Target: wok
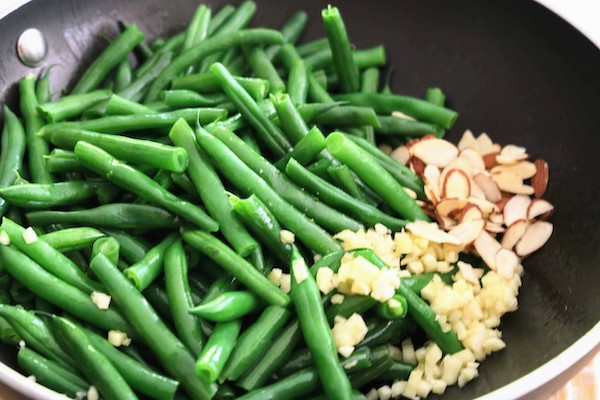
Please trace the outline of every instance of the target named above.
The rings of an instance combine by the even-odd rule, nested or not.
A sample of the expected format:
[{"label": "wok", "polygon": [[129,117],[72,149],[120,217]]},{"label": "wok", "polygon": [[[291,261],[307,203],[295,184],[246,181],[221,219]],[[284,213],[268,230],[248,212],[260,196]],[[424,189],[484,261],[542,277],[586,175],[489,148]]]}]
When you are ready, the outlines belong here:
[{"label": "wok", "polygon": [[[550,165],[550,185],[546,198],[555,205],[554,234],[543,249],[526,259],[519,310],[506,316],[501,325],[508,348],[489,357],[480,368],[480,377],[461,389],[451,388],[443,399],[468,399],[483,396],[487,399],[543,398],[563,384],[598,346],[600,339],[600,194],[598,156],[600,149],[600,51],[573,27],[533,1],[505,2],[458,0],[443,2],[432,0],[406,1],[380,0],[371,2],[347,1],[339,2],[353,42],[360,48],[385,43],[390,64],[395,66],[394,91],[421,97],[428,86],[440,86],[449,96],[449,105],[461,114],[448,136],[455,142],[465,129],[489,133],[497,142],[524,145],[534,158],[544,158]],[[183,29],[198,2],[189,0],[107,0],[97,1],[57,0],[36,0],[23,6],[0,21],[0,101],[16,107],[17,80],[29,73],[40,73],[41,68],[56,65],[51,74],[54,92],[68,87],[106,44],[106,38],[116,36],[118,20],[137,23],[150,39],[175,33]],[[323,36],[319,12],[328,2],[295,0],[285,1],[259,0],[258,12],[251,24],[278,27],[297,9],[306,9],[312,18],[302,40]],[[49,44],[49,54],[44,64],[35,70],[22,65],[15,56],[15,43],[20,33],[30,26],[42,30]],[[35,385],[3,368],[0,377],[34,398],[45,398]],[[14,350],[2,347],[0,361],[14,367]],[[217,0],[204,0],[216,9],[225,2]]]}]

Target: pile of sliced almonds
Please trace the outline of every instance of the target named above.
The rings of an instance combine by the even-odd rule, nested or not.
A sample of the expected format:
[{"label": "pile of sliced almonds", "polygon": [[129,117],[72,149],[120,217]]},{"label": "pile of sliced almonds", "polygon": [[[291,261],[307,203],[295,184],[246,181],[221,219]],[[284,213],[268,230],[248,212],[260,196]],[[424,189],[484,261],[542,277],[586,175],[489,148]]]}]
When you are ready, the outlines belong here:
[{"label": "pile of sliced almonds", "polygon": [[462,248],[474,248],[490,268],[509,274],[520,262],[519,257],[524,257],[541,248],[551,236],[553,228],[551,223],[546,221],[553,211],[553,205],[541,198],[547,189],[549,172],[547,163],[543,160],[530,161],[525,148],[513,145],[502,146],[493,142],[485,132],[475,138],[470,131],[466,131],[457,146],[448,141],[429,135],[411,141],[395,149],[391,154],[394,159],[409,167],[424,180],[427,200],[419,203],[431,218],[435,218],[441,228],[460,240]]}]

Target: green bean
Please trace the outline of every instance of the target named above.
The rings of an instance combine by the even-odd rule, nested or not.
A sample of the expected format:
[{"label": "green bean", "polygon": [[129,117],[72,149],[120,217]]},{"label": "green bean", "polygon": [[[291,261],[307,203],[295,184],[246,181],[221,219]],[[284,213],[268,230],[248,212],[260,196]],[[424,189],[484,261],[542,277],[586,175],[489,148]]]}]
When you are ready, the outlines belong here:
[{"label": "green bean", "polygon": [[328,174],[330,175],[331,179],[334,183],[348,194],[355,199],[364,203],[366,202],[366,197],[358,185],[355,181],[351,171],[350,170],[347,165],[331,165],[327,170]]},{"label": "green bean", "polygon": [[75,364],[72,359],[60,346],[56,341],[51,331],[43,320],[38,317],[33,313],[22,308],[5,304],[0,304],[0,316],[7,320],[18,334],[26,343],[27,345],[46,357],[68,368]]},{"label": "green bean", "polygon": [[78,392],[86,392],[89,386],[89,384],[83,380],[77,375],[52,361],[25,347],[19,349],[17,356],[17,365],[26,373],[35,376],[36,381],[47,387],[71,397],[75,398]]},{"label": "green bean", "polygon": [[231,291],[235,290],[237,286],[237,281],[228,274],[219,277],[215,279],[208,289],[200,304],[205,304],[208,302],[213,300],[222,294]]},{"label": "green bean", "polygon": [[104,113],[102,117],[106,116],[127,115],[138,115],[155,114],[158,112],[153,109],[145,105],[143,105],[115,94],[113,94],[109,99],[106,104],[105,108]]},{"label": "green bean", "polygon": [[375,133],[381,135],[396,135],[403,136],[418,137],[430,134],[440,137],[444,134],[444,130],[435,125],[406,119],[393,116],[380,116],[377,116],[379,126],[375,128]]},{"label": "green bean", "polygon": [[294,65],[290,71],[288,79],[288,92],[293,103],[298,105],[306,103],[307,96],[308,96],[308,67],[304,61],[300,61]]},{"label": "green bean", "polygon": [[52,317],[52,323],[58,334],[57,336],[62,345],[68,349],[78,363],[78,367],[89,380],[98,390],[103,397],[114,399],[137,399],[137,397],[119,372],[105,356],[92,346],[90,340],[82,330],[68,320],[61,317]]},{"label": "green bean", "polygon": [[326,90],[328,89],[329,79],[325,70],[317,70],[312,73],[312,76],[315,81],[322,87]]},{"label": "green bean", "polygon": [[309,82],[308,91],[308,97],[311,101],[319,103],[334,103],[335,101],[327,91],[327,90],[316,78],[313,74],[308,74],[308,84]]},{"label": "green bean", "polygon": [[[353,390],[352,393],[350,400],[364,400],[365,396],[361,393],[359,391]],[[328,399],[327,395],[323,394],[324,395],[320,395],[312,397],[311,396],[309,400],[328,400]]]},{"label": "green bean", "polygon": [[[285,364],[278,370],[277,375],[279,377],[287,376],[300,370],[312,366],[313,362],[310,350],[306,349],[301,349],[293,353]],[[371,364],[370,358],[371,352],[369,348],[365,347],[356,350],[348,357],[340,361],[346,373],[351,373],[369,368]]]},{"label": "green bean", "polygon": [[[299,11],[294,14],[290,18],[284,25],[280,30],[283,37],[286,43],[295,43],[303,31],[308,21],[308,14],[303,11]],[[277,54],[282,46],[276,45],[271,45],[265,49],[265,53],[269,59],[273,59]]]},{"label": "green bean", "polygon": [[97,87],[113,68],[119,64],[122,60],[126,58],[130,51],[141,42],[143,41],[144,37],[143,33],[138,30],[136,26],[132,24],[127,26],[125,30],[113,41],[87,69],[74,88],[72,92],[74,94],[86,93]]},{"label": "green bean", "polygon": [[124,203],[112,203],[89,209],[73,211],[35,211],[27,213],[26,217],[30,224],[37,226],[45,226],[55,224],[66,224],[80,226],[104,227],[115,229],[144,229],[148,230],[176,228],[178,225],[178,220],[171,214],[160,208],[147,205],[143,205]]},{"label": "green bean", "polygon": [[158,245],[147,251],[144,257],[128,268],[123,271],[123,274],[134,283],[135,287],[140,291],[144,290],[159,276],[162,271],[166,251],[176,241],[177,237],[176,233],[171,233],[162,240]]},{"label": "green bean", "polygon": [[410,189],[416,192],[419,198],[424,198],[425,196],[423,190],[423,181],[413,172],[407,167],[394,160],[371,143],[361,138],[351,135],[347,135],[347,138],[351,140],[376,159],[378,163],[396,179],[401,185]]},{"label": "green bean", "polygon": [[434,275],[439,275],[443,282],[451,286],[453,282],[452,277],[453,273],[447,273],[441,274],[435,273],[425,273],[423,274],[413,275],[402,279],[405,285],[411,288],[415,293],[420,294],[421,290],[433,279]]},{"label": "green bean", "polygon": [[204,320],[216,322],[223,322],[232,321],[257,311],[260,304],[255,295],[250,292],[244,291],[229,291],[221,294],[210,301],[204,302],[200,305],[192,308],[188,311]]},{"label": "green bean", "polygon": [[79,204],[84,203],[94,197],[99,183],[84,181],[68,181],[64,182],[45,184],[28,184],[16,185],[4,188],[0,188],[0,196],[11,204],[20,207],[28,209],[45,209]]},{"label": "green bean", "polygon": [[[252,391],[238,398],[238,400],[265,400],[288,399],[303,398],[319,386],[319,381],[320,375],[315,368],[307,368],[278,381],[270,385]],[[351,399],[346,394],[337,392],[333,396],[328,393],[328,399],[339,398]],[[348,393],[352,392],[349,389]]]},{"label": "green bean", "polygon": [[404,190],[400,184],[382,167],[377,162],[372,156],[347,138],[341,132],[334,132],[327,137],[327,149],[335,157],[342,162],[348,165],[356,174],[392,207],[396,212],[410,220],[420,219],[428,221],[428,217],[416,203]]},{"label": "green bean", "polygon": [[[238,158],[226,145],[230,141],[224,142],[200,130],[197,132],[197,140],[200,146],[213,160],[219,169],[228,180],[240,190],[248,195],[255,194],[273,213],[280,223],[296,234],[299,239],[312,249],[323,254],[340,249],[339,244],[320,227],[313,222],[305,215],[279,196],[277,192],[273,189],[260,177]],[[227,133],[222,129],[214,129],[213,132],[221,131]],[[231,137],[236,136],[231,133]]]},{"label": "green bean", "polygon": [[316,52],[322,51],[322,50],[330,48],[329,42],[327,37],[324,37],[316,39],[306,42],[297,46],[297,50],[299,55],[304,58]]},{"label": "green bean", "polygon": [[342,250],[330,253],[320,258],[314,262],[310,269],[312,275],[316,277],[317,273],[320,268],[327,267],[331,269],[335,272],[337,272],[341,265],[341,260],[348,251]]},{"label": "green bean", "polygon": [[120,253],[120,245],[118,241],[114,238],[109,236],[101,238],[95,241],[92,247],[91,258],[95,257],[97,254],[101,253],[105,255],[110,261],[116,265],[119,263]]},{"label": "green bean", "polygon": [[[311,123],[338,126],[371,126],[378,127],[380,123],[373,109],[368,107],[352,106],[345,106],[338,106],[320,114],[316,115],[312,118],[305,118],[307,123]],[[302,114],[302,109],[299,109],[300,113]]]},{"label": "green bean", "polygon": [[342,92],[347,93],[357,92],[359,89],[359,76],[358,69],[352,55],[351,47],[349,42],[345,25],[337,7],[328,6],[322,13],[323,24],[325,28],[326,35],[328,39],[332,53],[335,70],[339,78]]},{"label": "green bean", "polygon": [[[202,73],[187,75],[173,79],[170,87],[174,90],[189,90],[204,94],[210,94],[221,91],[221,87],[216,77],[212,73],[208,72],[206,73]],[[269,82],[263,79],[247,77],[234,76],[234,79],[256,100],[263,99],[270,90]]]},{"label": "green bean", "polygon": [[62,281],[45,270],[27,256],[11,246],[0,246],[0,256],[6,270],[16,279],[20,281],[37,295],[57,306],[89,323],[104,329],[117,329],[134,336],[131,328],[121,315],[112,308],[101,310],[93,303],[89,295],[82,291]]},{"label": "green bean", "polygon": [[235,320],[231,321],[216,323],[212,333],[209,337],[207,342],[196,362],[194,369],[195,375],[204,382],[212,383],[216,382],[236,343],[241,327],[241,320]]},{"label": "green bean", "polygon": [[[162,282],[152,282],[148,288],[141,293],[146,298],[149,303],[157,312],[160,317],[165,321],[172,322],[172,318],[169,305],[168,296],[164,288]],[[173,331],[175,330],[170,325],[169,327]]]},{"label": "green bean", "polygon": [[425,100],[433,104],[443,107],[445,103],[446,97],[442,90],[438,87],[433,87],[435,88],[428,88],[426,91],[425,96]]},{"label": "green bean", "polygon": [[295,160],[291,159],[286,166],[285,171],[290,178],[300,186],[304,188],[322,201],[337,209],[343,210],[369,226],[374,226],[378,222],[395,231],[400,230],[406,225],[406,221],[388,215],[371,205],[360,201],[311,172]]},{"label": "green bean", "polygon": [[[126,87],[130,84],[132,79],[132,74],[133,76],[131,65],[128,59],[124,59],[117,67],[115,74],[114,83],[114,90],[118,92],[119,91]],[[139,43],[138,48],[145,43],[142,42]]]},{"label": "green bean", "polygon": [[[193,370],[194,360],[191,354],[179,340],[169,330],[159,318],[151,307],[128,279],[103,255],[99,254],[91,262],[91,268],[105,286],[113,299],[142,337],[144,341],[157,357],[165,369],[179,381],[190,397],[197,399],[209,399],[217,389],[213,386],[203,383],[194,376]],[[152,325],[148,327],[148,321],[153,321]]]},{"label": "green bean", "polygon": [[178,336],[182,341],[192,352],[196,357],[200,354],[206,340],[200,326],[200,322],[195,316],[190,314],[189,311],[193,306],[188,278],[188,266],[185,253],[180,239],[178,239],[169,247],[165,255],[164,265],[165,283],[172,317]]},{"label": "green bean", "polygon": [[65,148],[69,150],[73,150],[78,141],[83,141],[99,147],[117,158],[130,162],[175,172],[180,173],[184,172],[188,164],[188,154],[184,149],[158,143],[151,141],[107,134],[103,134],[84,130],[60,130],[55,132],[51,136],[51,140],[54,145]]},{"label": "green bean", "polygon": [[279,75],[276,69],[273,65],[263,49],[259,47],[248,48],[244,46],[244,52],[248,63],[256,76],[268,81],[270,86],[270,92],[273,93],[286,92],[286,85]]},{"label": "green bean", "polygon": [[325,314],[329,323],[333,324],[335,317],[340,316],[348,319],[352,314],[357,313],[362,314],[377,305],[377,301],[371,297],[367,296],[353,295],[351,296],[345,296],[344,301],[339,304],[333,304],[329,306],[325,312]]},{"label": "green bean", "polygon": [[274,335],[280,330],[290,317],[290,312],[284,308],[277,306],[268,306],[261,314],[253,324],[247,328],[239,338],[235,347],[221,375],[221,379],[236,380],[256,362],[264,351],[267,349]]},{"label": "green bean", "polygon": [[387,319],[392,319],[403,318],[406,316],[408,307],[406,299],[402,296],[396,294],[390,299],[383,303],[378,303],[375,312],[381,317]]},{"label": "green bean", "polygon": [[420,99],[406,96],[386,94],[370,93],[354,93],[336,96],[337,100],[346,100],[354,105],[371,107],[379,114],[390,114],[395,111],[400,111],[420,121],[431,123],[446,129],[451,128],[458,116],[456,112],[450,109],[439,106]]},{"label": "green bean", "polygon": [[227,4],[222,6],[218,13],[210,20],[208,28],[208,35],[210,36],[235,12],[235,8],[232,4]]},{"label": "green bean", "polygon": [[294,147],[294,148],[278,161],[274,165],[280,170],[284,170],[289,160],[294,159],[302,165],[307,165],[313,161],[325,148],[325,137],[319,129],[315,125]]},{"label": "green bean", "polygon": [[240,85],[236,81],[223,65],[219,63],[215,63],[211,68],[211,72],[216,76],[224,91],[228,97],[249,124],[254,127],[261,140],[273,154],[279,157],[283,156],[291,147],[289,143],[279,128],[268,118],[264,114],[260,109],[258,105]]},{"label": "green bean", "polygon": [[210,8],[203,4],[202,4],[197,7],[185,33],[185,38],[182,50],[184,51],[196,45],[206,38],[208,34],[208,31],[211,18],[211,12]]},{"label": "green bean", "polygon": [[100,90],[96,90],[88,93],[74,94],[67,96],[53,102],[45,103],[38,105],[38,111],[42,113],[48,122],[53,123],[58,122],[80,116],[85,110],[103,101],[108,100],[112,94],[112,90],[102,89]]},{"label": "green bean", "polygon": [[282,292],[277,287],[258,272],[253,266],[216,238],[206,232],[198,231],[182,230],[181,234],[186,242],[191,246],[213,260],[239,280],[244,285],[258,296],[273,305],[287,306],[290,300],[288,296]]},{"label": "green bean", "polygon": [[132,264],[140,260],[145,254],[149,250],[149,246],[138,239],[125,232],[120,231],[106,230],[102,230],[108,235],[109,235],[118,241],[120,248],[120,254],[128,263]]},{"label": "green bean", "polygon": [[44,137],[48,137],[57,131],[69,129],[75,129],[88,130],[103,133],[121,134],[131,131],[147,129],[164,128],[168,128],[180,118],[184,118],[189,123],[195,124],[197,122],[204,124],[224,118],[227,114],[225,110],[216,108],[192,108],[188,109],[182,109],[170,112],[154,114],[134,115],[126,115],[108,116],[91,120],[66,122],[47,125],[40,130],[38,134]]},{"label": "green bean", "polygon": [[[380,45],[367,49],[352,51],[352,58],[355,64],[358,69],[366,69],[376,67],[384,66],[386,62],[386,57],[384,45]],[[333,55],[330,49],[326,49],[313,54],[306,58],[306,62],[314,69],[322,69],[327,68],[333,63]]]},{"label": "green bean", "polygon": [[389,354],[387,346],[382,346],[371,351],[371,360],[372,366],[365,371],[361,371],[353,374],[349,377],[352,383],[353,389],[358,389],[366,385],[374,380],[384,372],[393,366],[393,361]]},{"label": "green bean", "polygon": [[[301,189],[295,185],[271,163],[248,147],[242,140],[233,133],[224,129],[216,128],[210,132],[221,141],[239,157],[241,161],[245,164],[275,189],[280,196],[299,210],[315,220],[318,224],[331,231],[336,233],[345,229],[358,230],[363,226],[355,220],[320,202],[308,195]],[[278,216],[275,210],[258,193],[254,192],[273,212],[281,223],[286,224],[282,218]]]},{"label": "green bean", "polygon": [[50,85],[50,74],[51,66],[42,75],[38,81],[35,88],[35,94],[39,103],[43,103],[47,102],[51,100],[52,96]]},{"label": "green bean", "polygon": [[54,149],[49,154],[44,156],[47,168],[50,173],[80,172],[87,170],[83,165],[77,158],[73,152],[67,151],[60,149]]},{"label": "green bean", "polygon": [[393,361],[392,365],[388,369],[377,376],[376,380],[382,382],[394,382],[403,380],[407,380],[415,366],[399,361]]},{"label": "green bean", "polygon": [[145,101],[147,102],[155,100],[161,91],[171,79],[183,72],[188,66],[196,64],[207,56],[233,47],[245,44],[279,44],[284,41],[280,33],[272,30],[262,29],[247,29],[225,33],[206,39],[199,44],[183,52],[177,57],[172,62],[153,82],[149,88],[145,96]]},{"label": "green bean", "polygon": [[178,90],[169,90],[161,92],[160,99],[168,106],[173,108],[196,107],[215,106],[226,101],[227,100],[226,96],[220,93],[209,95],[203,95],[191,90],[180,89]]},{"label": "green bean", "polygon": [[296,308],[304,338],[312,356],[322,384],[326,392],[331,399],[348,399],[352,393],[350,383],[343,369],[340,365],[334,340],[321,303],[321,296],[315,280],[295,246],[292,251],[290,271],[291,277],[291,290],[290,295]]},{"label": "green bean", "polygon": [[[135,72],[138,74],[136,79],[132,81],[129,85],[116,93],[120,96],[127,99],[133,99],[140,100],[143,96],[143,89],[151,83],[160,73],[165,68],[169,65],[173,57],[173,53],[169,51],[162,51],[154,54],[154,56],[147,60],[145,64],[138,68]],[[148,67],[144,68],[145,65]]]},{"label": "green bean", "polygon": [[166,190],[146,175],[113,157],[108,153],[101,149],[85,142],[79,141],[75,147],[75,154],[90,168],[95,172],[105,176],[108,180],[145,199],[159,204],[175,214],[196,225],[215,232],[219,227],[218,223],[211,218],[200,208],[179,198]]},{"label": "green bean", "polygon": [[379,69],[374,67],[369,67],[364,70],[361,76],[361,93],[376,93],[378,89],[379,85],[379,81],[380,73]]},{"label": "green bean", "polygon": [[[3,108],[4,112],[4,128],[2,134],[0,160],[0,189],[12,185],[16,178],[18,173],[22,170],[24,156],[26,145],[26,139],[24,129],[21,123],[14,113],[5,105]],[[8,203],[4,199],[0,198],[0,214],[2,216],[8,207]]]},{"label": "green bean", "polygon": [[258,244],[246,230],[235,214],[232,207],[227,200],[227,194],[224,186],[205,153],[198,147],[194,133],[188,124],[180,119],[171,129],[169,136],[175,145],[180,146],[186,150],[190,160],[188,168],[188,173],[199,195],[211,216],[219,223],[221,231],[227,240],[242,257],[246,256],[257,248]]},{"label": "green bean", "polygon": [[271,100],[279,118],[280,124],[282,129],[292,144],[297,144],[308,132],[308,127],[303,117],[296,108],[289,95],[285,93],[280,93],[271,96]]},{"label": "green bean", "polygon": [[36,136],[37,131],[43,126],[45,122],[43,117],[37,109],[38,104],[38,99],[35,92],[35,76],[31,74],[19,81],[20,107],[23,116],[26,133],[26,143],[29,171],[34,183],[52,183],[54,180],[48,169],[44,158],[49,152],[47,143],[43,139]]},{"label": "green bean", "polygon": [[29,243],[24,237],[26,229],[5,217],[2,221],[0,228],[9,236],[11,244],[15,246],[43,268],[50,273],[61,279],[66,283],[88,294],[96,290],[100,290],[101,286],[87,277],[78,267],[65,256],[45,242],[39,239]]},{"label": "green bean", "polygon": [[149,368],[140,362],[118,350],[104,338],[89,330],[82,328],[94,348],[104,355],[114,366],[133,389],[147,396],[158,400],[167,399],[173,399],[176,391],[179,385],[177,381],[162,375]]},{"label": "green bean", "polygon": [[0,342],[10,346],[16,346],[22,339],[21,337],[11,325],[11,324],[4,319],[5,318],[0,317]]}]

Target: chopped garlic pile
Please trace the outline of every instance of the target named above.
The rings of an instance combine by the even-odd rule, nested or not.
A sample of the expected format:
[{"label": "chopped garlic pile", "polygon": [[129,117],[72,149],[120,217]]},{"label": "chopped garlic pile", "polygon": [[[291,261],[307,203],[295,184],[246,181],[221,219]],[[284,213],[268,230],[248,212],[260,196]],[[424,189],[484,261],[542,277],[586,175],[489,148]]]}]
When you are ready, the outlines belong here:
[{"label": "chopped garlic pile", "polygon": [[336,316],[334,322],[334,327],[332,328],[332,332],[335,344],[338,351],[343,357],[349,357],[354,350],[356,345],[360,343],[365,337],[368,330],[365,322],[360,314],[354,313],[347,319],[340,316]]},{"label": "chopped garlic pile", "polygon": [[284,273],[281,268],[273,268],[270,272],[267,277],[269,281],[270,281],[280,288],[284,293],[289,293],[291,289],[291,275]]}]

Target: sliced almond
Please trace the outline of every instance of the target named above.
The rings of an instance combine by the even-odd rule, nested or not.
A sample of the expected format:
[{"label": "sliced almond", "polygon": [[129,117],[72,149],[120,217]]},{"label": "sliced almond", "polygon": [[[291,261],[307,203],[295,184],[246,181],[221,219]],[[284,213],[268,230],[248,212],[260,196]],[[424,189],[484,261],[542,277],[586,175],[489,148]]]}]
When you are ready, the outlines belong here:
[{"label": "sliced almond", "polygon": [[422,237],[430,241],[438,243],[447,243],[459,245],[462,243],[458,239],[452,236],[440,229],[436,223],[428,223],[424,221],[414,221],[416,222],[411,222],[406,225],[405,229],[414,235]]},{"label": "sliced almond", "polygon": [[496,158],[499,154],[499,152],[493,152],[495,153],[490,153],[483,155],[482,156],[483,161],[486,168],[489,169],[493,168],[494,166],[498,164],[496,160]]},{"label": "sliced almond", "polygon": [[498,208],[494,203],[490,202],[487,200],[473,197],[469,197],[468,201],[470,203],[478,206],[482,213],[484,218],[488,218],[486,217],[493,212],[499,212]]},{"label": "sliced almond", "polygon": [[447,174],[453,169],[457,169],[461,170],[470,178],[473,173],[473,168],[471,164],[468,159],[459,156],[451,162],[442,170],[441,175],[441,183],[445,180]]},{"label": "sliced almond", "polygon": [[410,153],[407,147],[405,146],[399,146],[391,152],[390,157],[392,158],[401,164],[406,165],[407,165],[408,162],[410,158]]},{"label": "sliced almond", "polygon": [[505,278],[510,279],[514,274],[520,261],[518,256],[511,250],[505,248],[501,248],[497,253],[495,259],[496,269],[499,275]]},{"label": "sliced almond", "polygon": [[[461,149],[461,151],[458,158],[464,158],[468,160],[473,168],[477,170],[485,170],[485,164],[482,156],[478,152],[477,150],[470,148]],[[460,145],[459,148],[460,150]]]},{"label": "sliced almond", "polygon": [[427,164],[420,159],[414,156],[410,158],[410,166],[415,173],[416,174],[420,177],[422,177],[424,172],[424,170]]},{"label": "sliced almond", "polygon": [[537,198],[541,198],[545,193],[547,188],[549,176],[549,169],[548,164],[543,160],[539,159],[535,161],[536,172],[534,176],[532,177],[531,184],[534,190],[534,196]]},{"label": "sliced almond", "polygon": [[524,160],[528,158],[528,156],[524,147],[513,145],[507,145],[502,148],[500,154],[495,158],[499,164],[513,164],[519,161]]},{"label": "sliced almond", "polygon": [[510,193],[519,194],[533,194],[533,187],[523,184],[523,180],[519,176],[511,174],[505,173],[500,173],[491,175],[491,179],[497,184],[500,190]]},{"label": "sliced almond", "polygon": [[457,223],[453,218],[445,216],[439,215],[441,214],[436,214],[436,219],[438,223],[438,224],[444,231],[448,231],[454,228],[457,224]]},{"label": "sliced almond", "polygon": [[477,185],[483,192],[487,200],[494,203],[500,200],[502,196],[499,188],[497,183],[491,178],[482,173],[478,173],[473,176],[474,181]]},{"label": "sliced almond", "polygon": [[423,161],[427,164],[431,164],[442,168],[446,166],[458,156],[459,150],[454,144],[442,139],[435,138],[433,139],[420,141],[410,147],[411,153]]},{"label": "sliced almond", "polygon": [[528,208],[531,200],[528,196],[520,195],[516,195],[509,200],[506,204],[503,211],[504,217],[504,222],[506,226],[510,226],[514,222],[521,219],[527,220]]},{"label": "sliced almond", "polygon": [[430,187],[430,188],[439,200],[441,197],[441,176],[439,168],[435,166],[431,165],[427,165],[424,169],[423,174],[423,179],[426,186]]},{"label": "sliced almond", "polygon": [[483,260],[492,270],[496,270],[496,255],[502,247],[499,242],[488,233],[484,229],[478,237],[474,242],[474,246],[476,250],[479,255]]},{"label": "sliced almond", "polygon": [[458,144],[459,151],[460,150],[471,149],[477,151],[479,147],[479,145],[477,141],[470,130],[466,130],[460,140]]},{"label": "sliced almond", "polygon": [[496,202],[495,203],[499,210],[499,212],[503,212],[506,203],[515,195],[504,192],[501,193],[502,196],[500,200]]},{"label": "sliced almond", "polygon": [[547,201],[543,199],[535,198],[537,199],[532,200],[528,207],[527,213],[527,217],[529,220],[533,220],[538,217],[542,216],[545,220],[550,214],[554,209],[553,205]]},{"label": "sliced almond", "polygon": [[502,225],[491,222],[487,222],[486,227],[485,225],[485,230],[491,233],[502,233],[506,230],[505,229]]},{"label": "sliced almond", "polygon": [[477,205],[470,203],[463,208],[461,213],[459,217],[459,223],[462,223],[466,221],[474,220],[483,219],[483,214],[480,209]]},{"label": "sliced almond", "polygon": [[518,176],[522,179],[528,179],[534,176],[536,172],[536,168],[533,162],[526,161],[521,161],[514,164],[506,165],[499,165],[492,168],[490,172],[493,174],[500,173],[506,173]]},{"label": "sliced almond", "polygon": [[486,199],[486,197],[484,191],[477,185],[473,179],[470,180],[471,184],[471,197],[476,197],[480,199]]},{"label": "sliced almond", "polygon": [[428,134],[423,136],[415,138],[414,138],[410,140],[405,144],[407,148],[411,149],[412,146],[422,141],[427,140],[433,139],[436,137],[435,136],[431,134]]},{"label": "sliced almond", "polygon": [[454,212],[459,212],[465,207],[468,202],[466,199],[443,199],[436,205],[435,209],[437,213],[443,216],[448,216]]},{"label": "sliced almond", "polygon": [[467,246],[474,242],[484,229],[487,223],[482,219],[476,220],[467,220],[457,225],[451,229],[448,233],[453,236],[459,239],[463,245]]},{"label": "sliced almond", "polygon": [[478,149],[484,149],[490,147],[494,144],[490,137],[485,133],[481,133],[477,138],[476,140],[478,144]]},{"label": "sliced almond", "polygon": [[501,243],[504,248],[511,249],[516,245],[526,231],[528,224],[525,219],[521,219],[514,222],[510,225],[506,229],[502,238]]},{"label": "sliced almond", "polygon": [[498,212],[499,213],[493,212],[488,217],[489,221],[495,224],[502,225],[504,224],[504,216],[502,213]]},{"label": "sliced almond", "polygon": [[553,226],[550,222],[544,221],[537,221],[537,222],[530,224],[527,228],[524,234],[515,247],[516,254],[523,257],[532,253],[542,247],[549,239],[553,231]]},{"label": "sliced almond", "polygon": [[439,194],[434,191],[431,187],[430,185],[425,184],[424,187],[424,192],[426,197],[433,205],[437,204],[440,200]]},{"label": "sliced almond", "polygon": [[501,150],[501,146],[498,144],[491,144],[493,145],[484,148],[480,148],[479,150],[479,154],[483,157],[484,157],[489,154],[498,154]]},{"label": "sliced almond", "polygon": [[448,198],[465,199],[469,197],[471,191],[470,182],[469,178],[463,170],[457,169],[453,169],[448,172],[443,182],[442,191],[442,198]]}]

